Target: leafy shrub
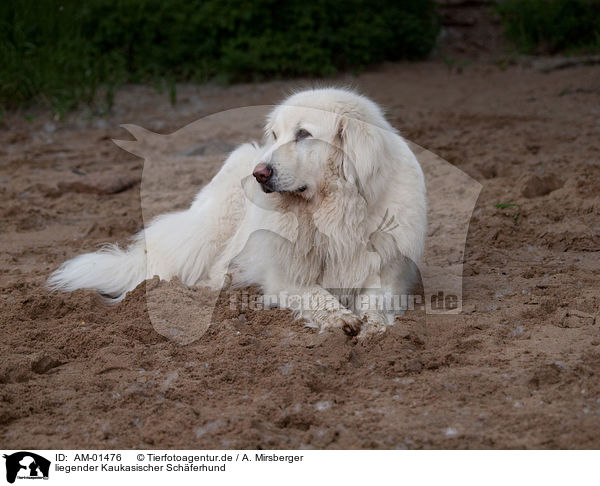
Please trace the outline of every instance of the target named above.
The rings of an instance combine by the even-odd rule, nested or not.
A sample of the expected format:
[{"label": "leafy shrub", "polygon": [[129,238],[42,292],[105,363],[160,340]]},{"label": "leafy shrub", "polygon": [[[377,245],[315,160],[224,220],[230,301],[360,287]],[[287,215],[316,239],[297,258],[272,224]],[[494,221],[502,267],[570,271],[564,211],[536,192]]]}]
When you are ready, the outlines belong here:
[{"label": "leafy shrub", "polygon": [[504,23],[506,33],[523,52],[541,52],[552,53],[562,50],[577,50],[600,51],[600,1],[596,0],[507,0],[499,5],[498,9]]},{"label": "leafy shrub", "polygon": [[232,82],[236,81],[305,75],[328,76],[339,70],[358,69],[386,60],[415,59],[425,57],[433,46],[439,29],[434,0],[345,0],[287,1],[263,0],[90,0],[83,2],[72,0],[4,0],[0,5],[0,102],[5,106],[18,106],[29,101],[44,101],[62,113],[85,101],[93,100],[101,86],[106,87],[109,100],[113,87],[125,82],[135,82],[191,80],[202,81],[217,77]]}]

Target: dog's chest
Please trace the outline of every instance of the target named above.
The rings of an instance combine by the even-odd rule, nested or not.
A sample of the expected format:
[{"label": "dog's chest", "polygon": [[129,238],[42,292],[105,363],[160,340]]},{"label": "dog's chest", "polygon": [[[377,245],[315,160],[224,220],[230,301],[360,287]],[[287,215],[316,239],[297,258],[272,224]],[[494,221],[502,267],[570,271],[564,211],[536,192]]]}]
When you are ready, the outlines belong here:
[{"label": "dog's chest", "polygon": [[288,265],[293,262],[290,267],[295,269],[300,281],[298,283],[306,285],[320,285],[327,288],[345,289],[359,288],[369,275],[371,266],[368,249],[358,234],[347,232],[340,232],[325,234],[314,224],[314,220],[299,220],[298,236],[295,242],[288,247],[289,252],[286,258]]}]

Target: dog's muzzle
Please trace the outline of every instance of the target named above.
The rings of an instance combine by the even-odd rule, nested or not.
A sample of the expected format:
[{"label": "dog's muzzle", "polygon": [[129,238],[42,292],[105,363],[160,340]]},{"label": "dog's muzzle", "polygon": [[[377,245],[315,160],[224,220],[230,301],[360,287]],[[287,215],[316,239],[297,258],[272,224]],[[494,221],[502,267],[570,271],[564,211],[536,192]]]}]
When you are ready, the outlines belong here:
[{"label": "dog's muzzle", "polygon": [[262,188],[265,193],[269,193],[275,190],[270,186],[269,182],[272,177],[274,172],[272,167],[268,164],[260,163],[254,168],[253,175],[257,181],[260,183]]},{"label": "dog's muzzle", "polygon": [[278,188],[275,180],[275,169],[269,164],[260,163],[254,168],[253,175],[257,181],[261,186],[262,190],[266,193],[278,192],[281,193],[301,193],[307,190],[307,185],[300,186],[299,188],[292,190],[285,190]]}]

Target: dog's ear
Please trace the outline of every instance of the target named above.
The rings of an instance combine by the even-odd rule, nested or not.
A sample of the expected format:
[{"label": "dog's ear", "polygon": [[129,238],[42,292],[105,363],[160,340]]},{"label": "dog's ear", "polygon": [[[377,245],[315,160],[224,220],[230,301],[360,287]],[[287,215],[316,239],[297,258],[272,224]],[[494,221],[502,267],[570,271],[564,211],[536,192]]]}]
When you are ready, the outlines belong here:
[{"label": "dog's ear", "polygon": [[338,127],[338,140],[341,150],[341,174],[344,179],[357,185],[360,192],[365,196],[372,196],[367,194],[363,192],[373,185],[371,180],[384,161],[386,147],[384,130],[378,127],[356,119],[344,116],[340,120]]}]

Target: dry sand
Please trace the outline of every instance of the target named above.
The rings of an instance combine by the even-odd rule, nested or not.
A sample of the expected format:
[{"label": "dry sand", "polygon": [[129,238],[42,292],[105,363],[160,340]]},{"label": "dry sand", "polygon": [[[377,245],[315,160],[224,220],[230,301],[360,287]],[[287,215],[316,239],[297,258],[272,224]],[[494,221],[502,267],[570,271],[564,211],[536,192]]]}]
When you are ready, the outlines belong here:
[{"label": "dry sand", "polygon": [[[148,88],[126,87],[117,94],[114,112],[105,119],[80,111],[60,123],[41,111],[29,122],[20,114],[5,115],[0,133],[0,305],[2,333],[0,360],[0,435],[3,448],[600,448],[600,131],[600,67],[580,67],[544,74],[521,65],[502,68],[483,60],[454,69],[441,62],[388,65],[355,78],[340,78],[335,84],[352,84],[387,108],[391,122],[410,140],[432,151],[484,184],[470,224],[464,260],[464,313],[437,317],[411,311],[386,333],[363,341],[337,333],[319,334],[281,310],[239,312],[229,309],[226,295],[215,311],[205,334],[184,345],[170,324],[158,332],[150,323],[144,283],[117,306],[109,307],[91,291],[51,295],[43,288],[46,277],[64,260],[108,242],[121,242],[142,227],[142,160],[116,147],[111,140],[131,138],[118,125],[131,122],[167,134],[205,115],[240,106],[277,103],[288,90],[308,83],[278,82],[224,88],[180,86],[177,106]],[[185,169],[185,185],[152,201],[156,210],[187,207],[193,194],[213,176],[230,145],[257,135],[263,120],[249,118],[234,124],[214,124],[198,140],[213,140],[185,158],[203,157],[202,170]],[[201,290],[153,281],[150,288],[167,291],[161,311],[175,322],[204,297]],[[520,204],[518,208],[495,208],[498,203]]]}]

